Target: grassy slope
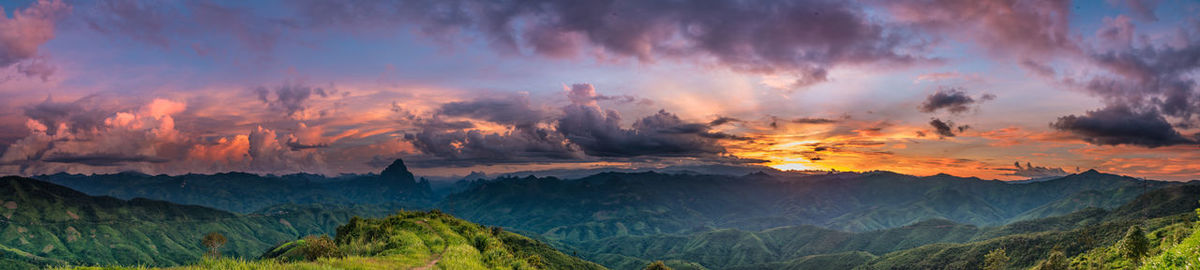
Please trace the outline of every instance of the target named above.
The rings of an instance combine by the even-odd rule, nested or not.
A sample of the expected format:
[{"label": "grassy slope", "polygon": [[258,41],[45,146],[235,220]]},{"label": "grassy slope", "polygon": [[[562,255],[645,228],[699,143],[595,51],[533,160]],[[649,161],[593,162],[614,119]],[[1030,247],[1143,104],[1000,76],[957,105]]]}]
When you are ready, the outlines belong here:
[{"label": "grassy slope", "polygon": [[16,177],[2,177],[0,183],[0,243],[10,251],[1,254],[25,254],[55,260],[31,259],[32,264],[44,265],[62,262],[78,265],[177,265],[199,261],[205,249],[200,244],[201,237],[207,232],[220,232],[230,240],[222,250],[227,256],[246,257],[258,256],[265,249],[280,242],[292,240],[304,235],[328,233],[362,209],[332,209],[320,210],[309,207],[278,208],[269,214],[239,215],[203,207],[180,205],[165,202],[141,199],[127,201],[108,197],[93,197],[56,185],[31,179]]},{"label": "grassy slope", "polygon": [[[344,257],[324,257],[314,261],[303,261],[304,239],[282,244],[270,249],[260,260],[229,259],[203,260],[199,264],[176,267],[170,269],[408,269],[420,267],[461,270],[484,269],[605,269],[601,266],[561,253],[545,244],[520,235],[493,228],[478,225],[437,212],[401,212],[395,215],[380,219],[353,219],[345,225],[338,228],[337,247]],[[138,266],[118,269],[146,269]],[[91,269],[84,267],[75,269]]]},{"label": "grassy slope", "polygon": [[1017,223],[983,233],[988,237],[977,237],[975,242],[933,244],[886,254],[858,268],[865,269],[950,269],[979,267],[984,255],[994,249],[1004,248],[1012,259],[1011,264],[1016,267],[1029,267],[1044,259],[1054,249],[1062,251],[1069,257],[1076,257],[1089,253],[1098,252],[1117,243],[1131,225],[1139,225],[1154,233],[1196,221],[1196,215],[1191,211],[1200,206],[1196,199],[1200,197],[1200,185],[1185,185],[1160,189],[1141,195],[1135,200],[1111,212],[1100,210],[1085,210],[1068,216]]},{"label": "grassy slope", "polygon": [[856,262],[849,267],[834,267],[843,270],[870,261],[864,269],[939,269],[945,267],[973,267],[979,264],[984,254],[996,248],[1007,248],[1016,266],[1029,266],[1040,260],[1054,247],[1065,249],[1071,255],[1114,243],[1131,224],[1142,224],[1142,217],[1153,218],[1147,223],[1150,229],[1164,228],[1192,219],[1191,210],[1198,206],[1195,201],[1200,195],[1200,186],[1186,185],[1157,190],[1112,211],[1095,208],[1086,209],[1062,216],[1022,221],[1002,226],[982,228],[941,220],[930,220],[899,228],[860,233],[850,233],[809,226],[792,226],[759,231],[724,229],[680,235],[630,236],[583,242],[570,246],[584,251],[586,257],[615,269],[636,269],[638,263],[654,260],[687,260],[714,269],[737,268],[778,268],[805,269],[804,257],[845,256],[840,261]]}]

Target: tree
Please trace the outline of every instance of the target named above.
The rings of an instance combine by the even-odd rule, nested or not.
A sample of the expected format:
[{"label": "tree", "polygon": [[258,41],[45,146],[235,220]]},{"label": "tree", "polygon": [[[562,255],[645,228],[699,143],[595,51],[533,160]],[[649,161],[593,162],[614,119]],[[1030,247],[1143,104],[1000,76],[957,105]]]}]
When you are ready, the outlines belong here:
[{"label": "tree", "polygon": [[209,249],[207,255],[215,258],[220,256],[220,248],[227,243],[227,238],[221,234],[216,232],[211,232],[202,237],[202,245]]},{"label": "tree", "polygon": [[314,261],[320,258],[333,257],[340,257],[340,253],[337,246],[331,238],[326,235],[322,235],[319,237],[311,235],[304,237],[302,246],[300,246],[300,250],[308,261]]},{"label": "tree", "polygon": [[1039,270],[1067,270],[1068,268],[1067,260],[1065,254],[1061,251],[1057,250],[1053,250],[1049,255],[1049,257],[1036,266],[1034,269]]},{"label": "tree", "polygon": [[662,261],[656,261],[652,263],[647,265],[644,269],[645,270],[671,270],[673,269],[667,266],[666,266],[664,262]]},{"label": "tree", "polygon": [[998,270],[1005,269],[1009,262],[1010,258],[1006,254],[1005,249],[1001,248],[993,250],[985,255],[983,270]]},{"label": "tree", "polygon": [[1149,249],[1149,239],[1148,239],[1140,226],[1132,225],[1128,230],[1125,236],[1118,244],[1118,249],[1121,255],[1135,262],[1137,262],[1148,253]]}]

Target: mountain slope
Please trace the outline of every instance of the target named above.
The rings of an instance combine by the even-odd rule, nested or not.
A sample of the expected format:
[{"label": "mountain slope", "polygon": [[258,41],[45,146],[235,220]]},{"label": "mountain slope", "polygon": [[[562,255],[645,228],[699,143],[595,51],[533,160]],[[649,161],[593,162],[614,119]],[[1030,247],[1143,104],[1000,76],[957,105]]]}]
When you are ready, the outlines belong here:
[{"label": "mountain slope", "polygon": [[[184,205],[144,199],[122,200],[110,197],[92,197],[65,187],[32,179],[17,177],[2,177],[0,182],[0,245],[6,247],[4,254],[17,254],[36,265],[56,264],[60,262],[78,265],[146,265],[163,266],[178,265],[199,260],[205,250],[200,243],[201,236],[210,232],[219,232],[230,240],[221,251],[228,256],[247,257],[256,256],[265,249],[279,242],[295,239],[303,235],[328,233],[357,213],[381,212],[377,210],[351,209],[331,209],[319,211],[299,211],[282,210],[269,214],[239,215],[205,207]],[[293,210],[307,209],[293,206]],[[47,261],[39,258],[54,258]]]},{"label": "mountain slope", "polygon": [[396,160],[378,175],[353,175],[330,178],[309,174],[295,174],[282,176],[260,175],[233,172],[208,175],[194,174],[174,176],[160,175],[154,176],[131,172],[105,175],[80,175],[60,174],[35,176],[35,178],[65,186],[94,196],[111,196],[123,199],[144,198],[167,201],[182,204],[201,205],[233,212],[248,213],[278,204],[311,204],[315,203],[345,205],[373,204],[395,204],[399,207],[422,208],[431,204],[435,198],[427,181],[417,181],[401,160]]},{"label": "mountain slope", "polygon": [[[1092,208],[1061,216],[1021,221],[1001,226],[979,228],[946,220],[929,220],[897,228],[857,233],[839,231],[812,226],[790,226],[758,231],[720,229],[694,233],[645,236],[626,236],[565,244],[579,250],[588,258],[615,269],[636,269],[636,261],[671,260],[694,262],[711,269],[849,269],[861,264],[868,269],[940,269],[946,266],[971,268],[977,266],[987,252],[1000,247],[1006,248],[1016,265],[1027,266],[1043,258],[1052,247],[1067,249],[1070,256],[1100,246],[1113,244],[1131,224],[1139,224],[1147,218],[1148,229],[1160,228],[1194,219],[1192,209],[1199,207],[1196,198],[1200,198],[1200,185],[1182,185],[1152,191],[1112,211]],[[824,267],[806,268],[819,258],[859,261],[846,267]]]},{"label": "mountain slope", "polygon": [[[859,267],[863,269],[952,269],[977,266],[981,263],[985,254],[995,249],[1004,248],[1012,258],[1011,266],[1029,267],[1046,258],[1051,250],[1059,250],[1070,258],[1095,249],[1113,245],[1124,235],[1130,226],[1138,225],[1152,231],[1173,226],[1192,226],[1197,219],[1194,209],[1200,208],[1200,185],[1181,185],[1154,190],[1141,195],[1136,199],[1112,211],[1086,210],[1067,216],[1012,224],[994,230],[1008,230],[1013,233],[989,233],[994,238],[978,239],[973,242],[957,244],[949,243],[928,245],[887,254]],[[1022,228],[1025,232],[1017,233],[1013,226]],[[1029,226],[1044,222],[1049,226]]]},{"label": "mountain slope", "polygon": [[[741,177],[705,175],[646,173],[603,173],[576,180],[562,180],[555,178],[504,178],[476,183],[469,189],[446,197],[437,207],[469,220],[534,232],[552,239],[573,242],[597,240],[611,237],[684,233],[719,228],[757,230],[805,224],[846,231],[860,232],[899,227],[930,219],[942,219],[980,226],[997,226],[1020,220],[1047,217],[1089,207],[1113,207],[1127,202],[1142,191],[1178,184],[1137,179],[1090,171],[1045,181],[1018,184],[942,175],[918,177],[885,172],[835,174],[785,177],[754,174]],[[1115,193],[1120,196],[1101,196]]]}]

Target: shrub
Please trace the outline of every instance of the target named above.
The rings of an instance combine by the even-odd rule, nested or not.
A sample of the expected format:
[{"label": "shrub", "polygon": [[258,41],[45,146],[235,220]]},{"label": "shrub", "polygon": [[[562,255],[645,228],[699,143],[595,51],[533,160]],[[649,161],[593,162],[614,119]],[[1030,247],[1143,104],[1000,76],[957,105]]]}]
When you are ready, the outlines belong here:
[{"label": "shrub", "polygon": [[984,263],[983,270],[1000,270],[1006,268],[1010,259],[1003,248],[993,250],[984,256]]},{"label": "shrub", "polygon": [[1149,249],[1149,241],[1145,235],[1145,234],[1140,226],[1134,225],[1129,228],[1125,236],[1118,245],[1118,248],[1123,256],[1135,262],[1140,261],[1140,259],[1148,253]]},{"label": "shrub", "polygon": [[652,263],[647,265],[644,269],[645,270],[671,270],[673,269],[667,266],[666,266],[664,262],[662,261],[656,261]]},{"label": "shrub", "polygon": [[299,247],[306,260],[310,261],[314,261],[320,258],[327,258],[342,257],[337,246],[331,238],[325,235],[319,237],[311,235],[304,238],[304,244]]}]

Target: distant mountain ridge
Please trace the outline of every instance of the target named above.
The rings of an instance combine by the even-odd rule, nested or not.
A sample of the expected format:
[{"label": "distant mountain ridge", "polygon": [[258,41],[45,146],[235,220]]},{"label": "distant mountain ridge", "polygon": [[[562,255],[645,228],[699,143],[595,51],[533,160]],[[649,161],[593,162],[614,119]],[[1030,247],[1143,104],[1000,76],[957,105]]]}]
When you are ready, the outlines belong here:
[{"label": "distant mountain ridge", "polygon": [[[829,174],[787,177],[755,174],[739,177],[712,175],[645,173],[602,173],[576,180],[531,177],[519,178],[504,178],[478,183],[468,190],[450,195],[436,206],[470,220],[525,230],[566,241],[587,241],[616,236],[680,233],[697,228],[732,228],[758,230],[782,226],[806,224],[845,231],[866,231],[899,227],[930,219],[945,219],[960,223],[987,226],[1001,225],[1018,220],[1064,214],[1090,207],[1113,207],[1129,201],[1142,192],[1180,183],[1140,180],[1133,178],[1091,171],[1046,181],[1018,184],[945,175],[918,177],[886,172]],[[1081,192],[1114,195],[1071,204],[1059,202]]]},{"label": "distant mountain ridge", "polygon": [[34,178],[62,185],[93,195],[110,196],[123,199],[145,198],[169,201],[182,204],[202,205],[233,212],[248,213],[267,207],[280,204],[306,204],[317,203],[346,205],[369,204],[385,204],[413,208],[423,208],[431,205],[435,197],[428,181],[418,181],[401,160],[397,159],[379,174],[349,175],[330,178],[311,174],[294,174],[281,176],[263,175],[235,172],[212,174],[189,174],[176,176],[158,175],[154,176],[131,172],[103,175],[83,175],[59,174],[34,176]]}]

